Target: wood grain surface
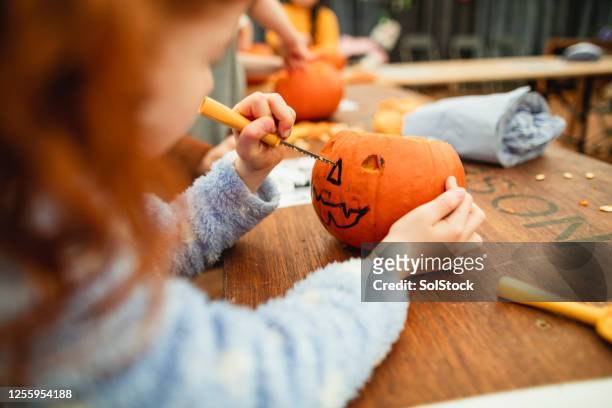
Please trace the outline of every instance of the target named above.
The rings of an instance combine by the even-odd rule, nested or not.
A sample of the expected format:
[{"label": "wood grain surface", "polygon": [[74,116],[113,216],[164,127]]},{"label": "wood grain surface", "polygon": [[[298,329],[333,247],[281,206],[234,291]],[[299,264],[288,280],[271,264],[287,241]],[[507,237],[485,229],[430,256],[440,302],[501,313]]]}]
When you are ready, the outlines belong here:
[{"label": "wood grain surface", "polygon": [[[505,303],[442,303],[423,302],[411,304],[406,326],[390,354],[377,369],[358,397],[350,405],[357,407],[400,407],[464,397],[491,392],[612,375],[612,347],[598,338],[593,330],[575,322],[527,307]],[[547,150],[545,156],[516,168],[508,169],[473,163],[466,164],[469,189],[489,217],[481,231],[485,240],[504,242],[562,241],[575,240],[612,240],[612,214],[599,211],[598,206],[612,203],[612,166],[573,152],[553,144]],[[344,247],[324,230],[310,205],[279,209],[246,235],[224,256],[225,298],[237,303],[254,306],[272,297],[283,295],[292,285],[315,269],[333,261],[346,259],[358,254]],[[349,97],[357,99],[361,109],[368,110],[379,99],[396,91],[361,86],[350,90]],[[546,180],[536,181],[535,174],[546,174]],[[592,171],[596,177],[590,181],[583,176]],[[573,179],[564,179],[563,172],[572,172]],[[581,200],[589,201],[586,207],[579,204]],[[356,116],[363,120],[369,113]]]},{"label": "wood grain surface", "polygon": [[436,61],[388,64],[372,70],[371,73],[375,75],[381,83],[409,86],[434,85],[475,82],[571,78],[612,75],[612,56],[604,56],[601,60],[593,62],[586,62],[566,61],[556,56],[534,56],[530,57],[513,57]]}]

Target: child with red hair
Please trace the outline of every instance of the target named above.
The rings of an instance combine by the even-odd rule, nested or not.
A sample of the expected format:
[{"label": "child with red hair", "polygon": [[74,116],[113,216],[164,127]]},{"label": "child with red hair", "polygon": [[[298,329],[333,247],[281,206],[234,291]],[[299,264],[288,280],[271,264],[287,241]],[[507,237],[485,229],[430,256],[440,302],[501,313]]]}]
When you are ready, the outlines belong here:
[{"label": "child with red hair", "polygon": [[[209,66],[222,54],[247,3],[241,0],[212,1],[190,0],[70,0],[62,2],[10,0],[0,3],[0,176],[0,385],[70,389],[71,402],[91,406],[342,406],[353,398],[401,332],[408,311],[405,303],[361,303],[360,298],[360,263],[358,259],[322,267],[281,297],[251,310],[225,302],[213,302],[181,276],[193,276],[216,262],[223,251],[277,207],[278,193],[266,176],[281,159],[280,151],[259,142],[269,132],[288,137],[296,115],[277,94],[252,94],[234,108],[254,121],[236,136],[238,158],[225,157],[170,204],[151,192],[172,196],[176,180],[172,166],[157,157],[184,134],[202,97],[213,88]],[[450,180],[447,193],[400,219],[389,232],[389,240],[480,240],[475,231],[483,217],[469,195]]]}]

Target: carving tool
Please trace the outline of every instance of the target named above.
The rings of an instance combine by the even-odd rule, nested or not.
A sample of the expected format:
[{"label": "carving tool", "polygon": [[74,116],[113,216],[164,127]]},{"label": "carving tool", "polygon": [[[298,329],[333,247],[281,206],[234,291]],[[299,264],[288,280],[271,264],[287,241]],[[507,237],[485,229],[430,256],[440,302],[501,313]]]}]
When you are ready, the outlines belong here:
[{"label": "carving tool", "polygon": [[518,303],[542,309],[574,319],[595,327],[597,333],[603,338],[612,344],[612,306],[604,307],[599,307],[578,302],[563,301],[563,298],[516,279],[505,276],[501,278],[498,284],[497,291],[498,296],[512,301]]},{"label": "carving tool", "polygon": [[[207,97],[201,102],[199,109],[200,114],[213,120],[224,124],[236,130],[240,131],[250,123],[250,120],[245,117],[238,112],[230,108],[211,98]],[[332,166],[337,164],[331,160],[287,142],[274,134],[267,134],[261,141],[268,145],[274,147],[282,145],[292,149],[302,154],[307,155]]]}]

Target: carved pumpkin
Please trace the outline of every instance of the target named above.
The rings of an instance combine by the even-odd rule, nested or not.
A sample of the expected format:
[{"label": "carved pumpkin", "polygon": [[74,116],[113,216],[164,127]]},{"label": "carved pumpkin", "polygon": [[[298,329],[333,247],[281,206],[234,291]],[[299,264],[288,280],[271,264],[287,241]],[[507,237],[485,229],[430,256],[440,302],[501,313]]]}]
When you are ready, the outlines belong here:
[{"label": "carved pumpkin", "polygon": [[341,241],[353,247],[359,247],[362,243],[379,242],[385,237],[394,221],[413,209],[432,200],[445,191],[445,181],[451,175],[456,177],[459,185],[465,186],[465,175],[461,161],[451,145],[440,141],[432,141],[418,137],[401,137],[370,133],[358,133],[350,131],[341,131],[331,138],[321,151],[322,155],[336,162],[335,167],[316,161],[312,174],[312,200],[314,208],[321,222],[330,233]]},{"label": "carved pumpkin", "polygon": [[340,73],[327,63],[321,62],[315,62],[306,65],[301,69],[286,71],[278,78],[275,89],[296,112],[298,120],[306,120],[323,119],[331,116],[335,111],[343,97],[344,85]]}]

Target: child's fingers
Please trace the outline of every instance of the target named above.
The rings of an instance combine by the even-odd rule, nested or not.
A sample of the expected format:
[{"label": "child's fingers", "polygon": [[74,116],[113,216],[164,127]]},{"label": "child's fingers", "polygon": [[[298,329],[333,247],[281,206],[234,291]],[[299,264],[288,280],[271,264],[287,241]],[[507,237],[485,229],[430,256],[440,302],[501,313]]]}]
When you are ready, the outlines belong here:
[{"label": "child's fingers", "polygon": [[449,190],[454,188],[458,188],[458,185],[455,177],[453,176],[449,176],[446,181],[445,186],[446,184],[446,190]]},{"label": "child's fingers", "polygon": [[287,138],[290,134],[292,126],[293,127],[296,117],[296,113],[284,100],[281,95],[275,93],[267,95],[268,102],[273,115],[278,121],[278,132],[282,138]]},{"label": "child's fingers", "polygon": [[476,204],[472,204],[472,207],[464,227],[463,232],[462,239],[466,240],[470,238],[480,226],[486,217],[484,212]]},{"label": "child's fingers", "polygon": [[421,206],[416,209],[417,214],[427,220],[430,225],[433,225],[455,210],[462,202],[466,194],[465,190],[461,188],[456,188],[447,191],[428,203]]},{"label": "child's fingers", "polygon": [[270,106],[275,117],[279,120],[291,121],[295,121],[296,113],[294,109],[289,106],[280,94],[276,93],[271,93],[267,95]]},{"label": "child's fingers", "polygon": [[459,206],[444,220],[452,228],[458,228],[462,230],[466,223],[469,215],[472,210],[473,199],[470,194],[466,194],[463,200]]},{"label": "child's fingers", "polygon": [[272,115],[266,96],[260,92],[254,92],[246,97],[233,108],[243,115],[250,118],[258,118]]},{"label": "child's fingers", "polygon": [[295,111],[287,105],[283,98],[278,94],[264,94],[260,92],[255,92],[244,99],[235,106],[236,110],[247,117],[258,118],[267,116],[275,118],[278,122],[278,132],[281,137],[285,138],[289,136],[292,127],[295,121],[296,115]]},{"label": "child's fingers", "polygon": [[483,240],[480,234],[476,233],[474,233],[470,238],[468,242],[482,243],[483,241]]},{"label": "child's fingers", "polygon": [[257,119],[248,124],[240,133],[238,137],[238,143],[245,147],[249,147],[258,144],[262,138],[268,134],[276,132],[276,127],[273,119],[269,116],[265,116]]},{"label": "child's fingers", "polygon": [[306,59],[300,57],[294,56],[292,56],[287,58],[286,63],[289,69],[294,69],[292,70],[304,68]]}]

